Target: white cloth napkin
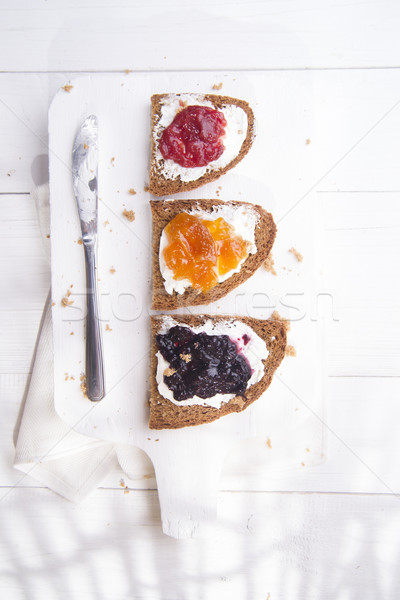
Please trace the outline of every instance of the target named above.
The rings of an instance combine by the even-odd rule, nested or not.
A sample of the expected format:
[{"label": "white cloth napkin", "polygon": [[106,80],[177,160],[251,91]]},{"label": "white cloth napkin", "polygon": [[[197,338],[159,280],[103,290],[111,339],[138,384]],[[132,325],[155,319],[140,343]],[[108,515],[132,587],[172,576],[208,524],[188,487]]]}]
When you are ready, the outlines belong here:
[{"label": "white cloth napkin", "polygon": [[[45,306],[39,331],[31,377],[27,391],[21,419],[17,427],[17,435],[14,467],[37,480],[68,499],[78,501],[99,485],[106,475],[118,465],[117,451],[124,455],[124,451],[109,443],[77,433],[61,420],[54,408],[52,329],[51,321],[50,292]],[[40,227],[47,257],[50,261],[49,218],[49,188],[47,184],[34,189],[31,195],[36,204]]]}]

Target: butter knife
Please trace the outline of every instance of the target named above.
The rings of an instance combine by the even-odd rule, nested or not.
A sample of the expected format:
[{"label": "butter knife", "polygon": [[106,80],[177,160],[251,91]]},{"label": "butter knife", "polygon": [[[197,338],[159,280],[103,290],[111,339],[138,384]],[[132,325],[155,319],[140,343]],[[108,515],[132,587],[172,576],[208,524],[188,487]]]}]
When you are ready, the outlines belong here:
[{"label": "butter knife", "polygon": [[97,242],[98,186],[98,124],[96,116],[92,115],[87,117],[80,127],[74,142],[72,154],[72,174],[73,186],[78,208],[85,256],[87,313],[86,320],[86,391],[88,398],[92,401],[99,401],[105,396],[102,343],[98,309],[97,288],[96,250]]}]

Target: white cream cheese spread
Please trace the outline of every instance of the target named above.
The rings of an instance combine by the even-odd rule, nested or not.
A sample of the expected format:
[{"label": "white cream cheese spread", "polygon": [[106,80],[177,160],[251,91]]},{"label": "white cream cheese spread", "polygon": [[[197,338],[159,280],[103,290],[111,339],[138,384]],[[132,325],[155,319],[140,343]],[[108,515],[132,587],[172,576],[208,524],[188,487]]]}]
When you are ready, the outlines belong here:
[{"label": "white cream cheese spread", "polygon": [[[232,319],[214,322],[210,319],[206,321],[203,325],[196,327],[190,327],[181,323],[176,322],[173,317],[167,316],[163,320],[162,326],[159,333],[164,334],[168,332],[170,328],[177,325],[181,326],[188,327],[195,333],[205,332],[209,335],[228,335],[232,341],[234,341],[240,351],[247,360],[252,370],[252,374],[247,384],[247,388],[261,380],[264,374],[264,366],[262,361],[266,359],[269,353],[265,342],[255,333],[253,329],[241,321]],[[158,361],[156,375],[156,379],[159,393],[164,397],[178,406],[185,406],[196,405],[209,406],[220,409],[222,404],[227,402],[235,396],[235,394],[217,394],[209,398],[205,399],[195,396],[186,400],[178,401],[175,400],[172,392],[164,382],[164,371],[169,368],[169,364],[158,351],[156,355]],[[243,339],[248,339],[246,345]]]},{"label": "white cream cheese spread", "polygon": [[182,106],[189,106],[194,105],[215,108],[211,102],[205,100],[203,95],[189,94],[168,94],[162,101],[160,118],[154,129],[154,138],[156,145],[155,160],[165,178],[173,180],[180,176],[181,181],[185,182],[197,180],[207,172],[218,170],[229,164],[239,153],[247,134],[248,124],[247,114],[242,108],[236,105],[227,105],[219,110],[223,113],[227,122],[223,142],[225,149],[221,156],[216,160],[211,162],[207,166],[190,168],[181,166],[171,159],[164,160],[157,143],[162,131],[171,124],[178,112],[182,110]]},{"label": "white cream cheese spread", "polygon": [[[257,251],[255,240],[255,228],[259,218],[258,212],[250,206],[238,204],[227,203],[222,205],[216,205],[212,213],[200,209],[195,207],[187,212],[202,219],[212,221],[221,217],[230,225],[234,228],[235,234],[239,236],[248,243],[248,254],[255,254]],[[173,271],[166,266],[163,256],[163,250],[168,244],[167,236],[164,229],[160,239],[159,261],[161,274],[164,280],[164,286],[167,293],[171,295],[174,291],[179,294],[183,294],[187,288],[191,286],[191,282],[187,279],[174,279]],[[239,272],[243,263],[246,259],[245,257],[235,269],[229,271],[223,275],[219,276],[218,283],[222,283],[235,273]]]}]

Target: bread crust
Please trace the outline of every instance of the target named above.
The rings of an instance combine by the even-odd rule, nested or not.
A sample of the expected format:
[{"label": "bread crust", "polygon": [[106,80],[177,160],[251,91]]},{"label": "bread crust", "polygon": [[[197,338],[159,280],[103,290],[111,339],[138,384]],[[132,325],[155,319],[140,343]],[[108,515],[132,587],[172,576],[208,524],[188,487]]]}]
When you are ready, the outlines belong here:
[{"label": "bread crust", "polygon": [[[152,263],[153,281],[152,308],[156,310],[172,310],[184,306],[205,305],[220,299],[245,281],[260,267],[270,253],[276,234],[276,227],[272,215],[259,206],[250,203],[233,201],[227,202],[215,199],[209,200],[199,199],[201,200],[150,200],[153,222],[153,259]],[[160,271],[159,256],[161,234],[166,225],[179,213],[197,208],[207,212],[213,213],[213,207],[228,205],[243,206],[256,211],[259,217],[255,230],[255,241],[258,252],[249,255],[242,265],[240,271],[221,283],[217,284],[205,293],[190,287],[182,295],[175,292],[168,294],[164,286],[164,280]]]},{"label": "bread crust", "polygon": [[[185,182],[181,180],[180,175],[175,179],[167,179],[162,173],[156,160],[156,150],[158,146],[159,137],[155,140],[154,131],[161,117],[161,111],[163,100],[171,94],[156,94],[151,97],[151,148],[150,155],[149,188],[150,193],[156,196],[164,196],[192,190],[212,181],[216,180],[241,161],[248,152],[253,142],[254,134],[254,114],[249,104],[245,101],[227,96],[208,94],[202,95],[205,101],[209,101],[213,105],[215,109],[221,109],[227,105],[235,105],[243,109],[246,113],[248,121],[247,133],[240,150],[237,156],[224,167],[222,168],[206,172],[203,176],[196,180]],[[179,97],[180,93],[175,95]]]},{"label": "bread crust", "polygon": [[159,393],[156,379],[157,363],[157,351],[156,336],[160,331],[164,316],[151,316],[151,326],[152,336],[150,370],[150,414],[149,425],[150,429],[174,429],[203,424],[214,421],[225,415],[235,412],[241,412],[261,396],[270,385],[273,375],[285,356],[287,342],[285,321],[275,320],[261,320],[249,317],[214,316],[206,315],[173,315],[172,318],[178,323],[195,327],[203,324],[210,319],[215,322],[222,321],[240,321],[252,328],[266,343],[269,353],[268,357],[263,361],[264,367],[264,374],[261,380],[248,388],[243,396],[236,396],[218,408],[198,405],[188,406],[177,406]]}]

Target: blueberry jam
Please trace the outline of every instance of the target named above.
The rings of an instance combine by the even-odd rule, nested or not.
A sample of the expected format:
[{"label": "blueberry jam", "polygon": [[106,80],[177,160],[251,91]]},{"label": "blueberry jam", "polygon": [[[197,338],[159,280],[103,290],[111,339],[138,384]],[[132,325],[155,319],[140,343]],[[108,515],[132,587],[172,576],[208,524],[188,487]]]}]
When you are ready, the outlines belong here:
[{"label": "blueberry jam", "polygon": [[247,383],[251,376],[251,368],[245,357],[238,352],[236,344],[226,335],[209,335],[204,332],[195,333],[186,327],[174,326],[165,334],[158,334],[156,339],[160,352],[170,366],[170,375],[164,375],[164,382],[172,392],[175,400],[182,401],[195,396],[205,399],[213,396],[218,393],[227,394],[243,395],[247,387]]}]

